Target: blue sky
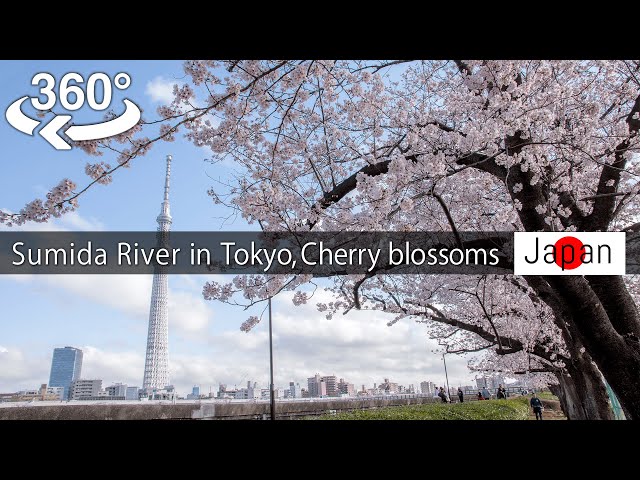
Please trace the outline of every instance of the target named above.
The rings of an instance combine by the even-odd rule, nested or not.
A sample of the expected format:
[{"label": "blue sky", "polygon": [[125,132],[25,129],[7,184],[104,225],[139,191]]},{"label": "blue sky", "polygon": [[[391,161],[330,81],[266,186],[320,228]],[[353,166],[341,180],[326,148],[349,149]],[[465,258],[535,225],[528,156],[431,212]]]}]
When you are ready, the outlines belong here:
[{"label": "blue sky", "polygon": [[[83,377],[101,378],[108,384],[119,380],[136,386],[141,384],[151,278],[147,276],[76,276],[0,277],[0,392],[31,388],[47,380],[53,347],[71,345],[85,349]],[[310,304],[295,308],[286,294],[274,302],[274,342],[276,350],[276,383],[279,387],[292,380],[302,382],[315,373],[338,375],[358,385],[380,383],[384,377],[406,384],[428,380],[443,384],[444,378],[441,359],[430,351],[436,346],[427,341],[423,327],[407,321],[387,328],[388,317],[379,313],[357,312],[329,321]],[[216,179],[229,176],[228,166],[206,164],[207,152],[178,137],[175,142],[156,144],[148,155],[135,160],[130,168],[116,173],[112,185],[95,187],[81,197],[79,210],[46,226],[37,225],[26,228],[86,230],[153,230],[162,198],[166,155],[172,153],[171,208],[174,230],[245,230],[251,228],[240,219],[224,222],[230,212],[212,203],[206,193]],[[239,331],[239,324],[251,313],[202,299],[201,290],[205,276],[170,276],[170,375],[181,393],[188,393],[192,384],[200,384],[204,393],[221,382],[233,385],[253,380],[266,386],[268,375],[266,321],[247,334]],[[171,84],[185,81],[181,61],[4,61],[0,63],[0,104],[3,112],[15,99],[38,90],[30,84],[34,73],[48,72],[58,79],[65,73],[75,70],[86,78],[95,71],[111,75],[127,71],[133,84],[124,92],[114,89],[113,109],[122,112],[122,98],[129,98],[142,108],[146,119],[156,118],[156,108],[169,100]],[[32,138],[12,128],[2,116],[0,120],[1,155],[4,167],[0,176],[0,209],[16,211],[68,176],[81,187],[89,181],[83,170],[89,158],[82,150],[57,151],[36,134]],[[466,370],[466,359],[452,357],[448,362],[450,384],[469,384],[474,376]],[[83,110],[74,115],[75,122],[100,122],[101,114]],[[106,154],[102,159],[113,164],[115,159]]]}]

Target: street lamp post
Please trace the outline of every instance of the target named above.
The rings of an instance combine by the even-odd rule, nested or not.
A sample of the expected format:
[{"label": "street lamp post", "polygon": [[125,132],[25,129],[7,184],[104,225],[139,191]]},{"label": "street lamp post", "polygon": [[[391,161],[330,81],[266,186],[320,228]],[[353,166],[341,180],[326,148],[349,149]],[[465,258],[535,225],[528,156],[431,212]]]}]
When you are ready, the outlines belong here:
[{"label": "street lamp post", "polygon": [[444,364],[445,373],[447,388],[447,397],[451,398],[450,397],[450,390],[448,376],[446,364],[445,353],[443,353],[442,356]]},{"label": "street lamp post", "polygon": [[273,363],[273,357],[272,334],[272,318],[271,297],[269,297],[268,300],[269,334],[269,341],[270,363],[270,419],[275,421],[276,416],[274,384]]}]

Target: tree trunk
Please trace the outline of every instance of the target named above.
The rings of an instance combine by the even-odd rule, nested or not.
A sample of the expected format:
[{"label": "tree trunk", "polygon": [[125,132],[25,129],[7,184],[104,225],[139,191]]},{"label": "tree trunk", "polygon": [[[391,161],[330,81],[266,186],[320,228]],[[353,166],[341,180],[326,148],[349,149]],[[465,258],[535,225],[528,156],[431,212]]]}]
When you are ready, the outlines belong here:
[{"label": "tree trunk", "polygon": [[640,378],[640,352],[636,345],[625,344],[621,349],[617,342],[601,341],[596,337],[591,339],[589,350],[608,382],[618,398],[627,418],[632,419],[640,419],[640,392],[638,388],[638,382]]},{"label": "tree trunk", "polygon": [[556,375],[559,384],[551,387],[552,392],[559,397],[562,409],[569,420],[613,420],[614,416],[609,401],[605,386],[600,373],[594,364],[588,358],[581,357],[573,359],[573,365],[567,366],[567,371]]},{"label": "tree trunk", "polygon": [[[568,319],[573,323],[574,330],[579,333],[581,341],[615,393],[629,419],[640,419],[640,390],[637,386],[640,379],[640,344],[636,336],[629,330],[629,326],[638,321],[636,317],[631,319],[628,311],[625,319],[616,318],[612,321],[609,317],[621,312],[623,306],[615,305],[614,299],[626,299],[620,289],[625,287],[611,281],[609,291],[595,291],[584,277],[545,277],[549,283],[563,301],[565,313],[569,313]],[[625,332],[619,332],[615,327],[624,324]],[[603,302],[600,296],[606,298]]]}]

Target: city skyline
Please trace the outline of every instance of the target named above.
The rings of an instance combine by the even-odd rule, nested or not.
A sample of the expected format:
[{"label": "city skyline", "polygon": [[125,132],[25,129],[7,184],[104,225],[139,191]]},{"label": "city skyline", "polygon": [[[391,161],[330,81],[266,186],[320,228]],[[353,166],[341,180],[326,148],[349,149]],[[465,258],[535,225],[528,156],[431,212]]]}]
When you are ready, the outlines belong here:
[{"label": "city skyline", "polygon": [[[317,373],[312,377],[307,377],[306,384],[295,379],[285,383],[283,387],[275,385],[276,390],[287,390],[295,386],[296,391],[302,391],[306,397],[330,397],[345,394],[352,396],[363,394],[402,393],[432,393],[434,388],[439,388],[437,383],[426,380],[414,382],[404,385],[385,377],[382,382],[375,382],[371,385],[364,384],[356,385],[343,377],[335,375],[321,375]],[[103,383],[103,377],[95,376],[90,378],[81,374],[83,358],[83,350],[75,347],[65,346],[64,348],[54,347],[48,385],[42,382],[41,386],[61,389],[61,396],[60,400],[75,399],[73,394],[74,384],[79,383],[81,389],[90,388],[95,397],[101,390],[105,396],[107,391],[114,389],[118,391],[132,389],[148,395],[148,387],[142,388],[115,380]],[[259,382],[248,380],[246,388],[236,383],[232,384],[219,383],[216,398],[220,398],[220,391],[233,392],[254,388],[262,391],[263,397],[268,388],[263,388]],[[485,373],[475,377],[475,385],[486,384],[486,379],[490,379],[489,388],[494,388],[500,383],[505,383],[505,376],[494,374]],[[182,398],[197,397],[193,392],[200,392],[201,384],[193,384],[191,395],[176,391]],[[36,392],[36,387],[16,390],[18,392]],[[210,384],[208,397],[213,398],[214,387]],[[458,384],[468,389],[476,387]],[[0,393],[7,394],[12,392],[5,391]],[[110,392],[109,395],[121,396]],[[239,398],[255,398],[251,396]]]},{"label": "city skyline", "polygon": [[[274,307],[282,307],[279,312],[274,308],[274,338],[275,385],[284,385],[293,380],[303,385],[312,371],[335,372],[355,385],[379,383],[386,377],[397,379],[398,383],[416,385],[426,378],[442,385],[446,383],[441,354],[431,353],[424,345],[424,338],[414,338],[415,325],[387,327],[384,323],[375,330],[389,329],[394,337],[406,339],[409,343],[403,355],[394,355],[390,348],[381,341],[369,342],[371,347],[378,346],[381,350],[367,350],[372,361],[364,368],[359,368],[357,360],[350,366],[339,356],[327,357],[324,353],[332,349],[323,344],[323,338],[336,334],[340,344],[346,348],[354,342],[351,336],[354,330],[367,327],[370,319],[365,312],[352,312],[340,325],[338,332],[328,326],[331,322],[321,323],[316,345],[319,353],[308,352],[307,357],[322,360],[314,363],[304,359],[306,352],[300,350],[297,339],[302,338],[310,340],[304,331],[300,332],[297,327],[303,326],[309,328],[313,322],[306,317],[314,311],[313,306],[292,307],[290,299],[280,298],[274,301]],[[178,355],[178,367],[172,369],[185,372],[173,382],[181,393],[186,392],[195,384],[199,384],[204,391],[217,388],[218,384],[240,385],[249,377],[263,385],[268,385],[268,356],[266,333],[260,324],[252,333],[234,332],[221,338],[211,338],[221,349],[233,354],[232,350],[254,353],[263,363],[236,365],[232,362],[212,366],[208,373],[208,359],[190,370]],[[121,382],[131,385],[141,385],[140,374],[144,369],[144,349],[142,344],[138,352],[129,352],[124,356],[114,352],[102,351],[93,346],[79,345],[84,354],[83,378],[102,378],[106,384]],[[15,359],[42,374],[20,382],[6,382],[4,375],[0,379],[1,391],[13,391],[33,388],[46,380],[49,375],[48,367],[51,363],[51,354],[41,356],[40,366],[34,364],[34,358],[22,356]],[[465,358],[448,355],[447,362],[450,385],[471,384],[478,373],[468,371]],[[378,358],[374,361],[376,351],[388,352],[387,358]],[[407,363],[406,368],[398,364],[398,357],[404,357]],[[300,361],[309,368],[290,367]],[[283,344],[292,344],[292,349],[282,348]],[[359,345],[357,351],[365,350],[367,345]],[[302,325],[295,322],[299,314]],[[246,337],[252,342],[243,343]],[[380,340],[384,340],[383,335],[379,335]]]},{"label": "city skyline", "polygon": [[[80,378],[83,351],[68,346],[63,348],[54,348],[54,361],[52,362],[50,378],[58,377],[57,383],[64,383],[65,387],[42,383],[39,388],[26,389],[15,392],[0,392],[0,401],[10,402],[19,401],[113,401],[151,399],[151,391],[147,388],[142,388],[119,382],[112,382],[107,386],[101,378]],[[403,385],[386,378],[381,383],[363,384],[357,387],[347,379],[333,375],[321,375],[317,373],[312,377],[308,377],[306,388],[294,380],[283,386],[276,385],[273,391],[277,399],[285,399],[347,397],[363,397],[392,395],[407,395],[438,396],[440,386],[436,383],[426,380],[419,382]],[[176,391],[170,386],[162,391],[157,399],[172,400],[197,400],[201,399],[216,400],[269,400],[270,389],[248,379],[245,386],[219,384],[216,392],[211,386],[208,393],[202,392],[199,384],[194,384],[190,393],[186,394]],[[494,393],[500,385],[513,389],[530,387],[528,379],[524,378],[507,380],[501,373],[485,373],[480,377],[476,377],[474,385],[450,386],[450,394],[455,395],[459,386],[467,396],[485,388]]]}]

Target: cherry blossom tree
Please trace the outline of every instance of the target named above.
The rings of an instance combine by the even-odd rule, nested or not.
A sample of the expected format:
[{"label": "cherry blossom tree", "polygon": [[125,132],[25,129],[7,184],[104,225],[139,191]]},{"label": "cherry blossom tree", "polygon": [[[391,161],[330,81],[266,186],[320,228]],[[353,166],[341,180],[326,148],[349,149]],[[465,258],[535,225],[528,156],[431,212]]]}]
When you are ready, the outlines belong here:
[{"label": "cherry blossom tree", "polygon": [[[407,319],[414,319],[427,327],[430,338],[437,339],[446,353],[460,354],[484,352],[482,360],[471,365],[474,370],[489,372],[497,371],[515,376],[524,375],[552,384],[561,401],[563,410],[569,419],[612,419],[612,412],[601,374],[585,350],[572,340],[568,330],[558,328],[552,310],[538,298],[534,291],[517,277],[489,275],[480,276],[462,275],[379,275],[358,289],[360,308],[384,311],[394,315],[389,325]],[[331,289],[341,301],[318,306],[330,316],[354,308],[353,294],[356,281],[337,277]]]},{"label": "cherry blossom tree", "polygon": [[[640,62],[633,61],[187,61],[184,68],[191,81],[174,89],[175,101],[159,109],[160,126],[154,134],[150,124],[113,141],[90,142],[79,145],[91,155],[117,150],[116,166],[100,162],[86,166],[92,185],[111,182],[112,175],[161,140],[172,141],[181,133],[196,145],[211,148],[213,162],[231,158],[239,172],[235,183],[214,186],[209,192],[213,200],[238,211],[247,221],[267,230],[290,231],[493,231],[637,231],[638,160],[640,117]],[[505,353],[501,335],[521,343],[520,357],[552,343],[573,364],[563,367],[575,384],[581,370],[594,382],[599,371],[605,376],[630,418],[640,418],[640,393],[635,386],[640,368],[640,315],[627,279],[617,276],[529,276],[520,278],[488,282],[490,300],[502,292],[506,307],[525,298],[533,304],[524,316],[502,313],[499,330],[490,327],[491,339],[476,331],[472,341],[491,343],[494,354]],[[333,309],[388,308],[392,314],[427,319],[440,329],[478,302],[470,279],[437,292],[442,299],[431,304],[443,314],[425,306],[443,278],[416,279],[408,277],[393,281],[378,274],[340,278]],[[252,305],[284,290],[298,289],[313,280],[307,276],[236,277],[230,284],[207,283],[205,297],[229,302],[239,295]],[[76,207],[80,191],[66,179],[43,200],[36,200],[16,214],[0,213],[1,222],[44,221]],[[530,324],[544,308],[544,318],[554,324],[549,341],[543,337],[527,343]],[[455,306],[455,318],[437,305]],[[253,316],[242,327],[247,330],[260,319]],[[298,293],[295,302],[306,302],[306,293]]]}]

